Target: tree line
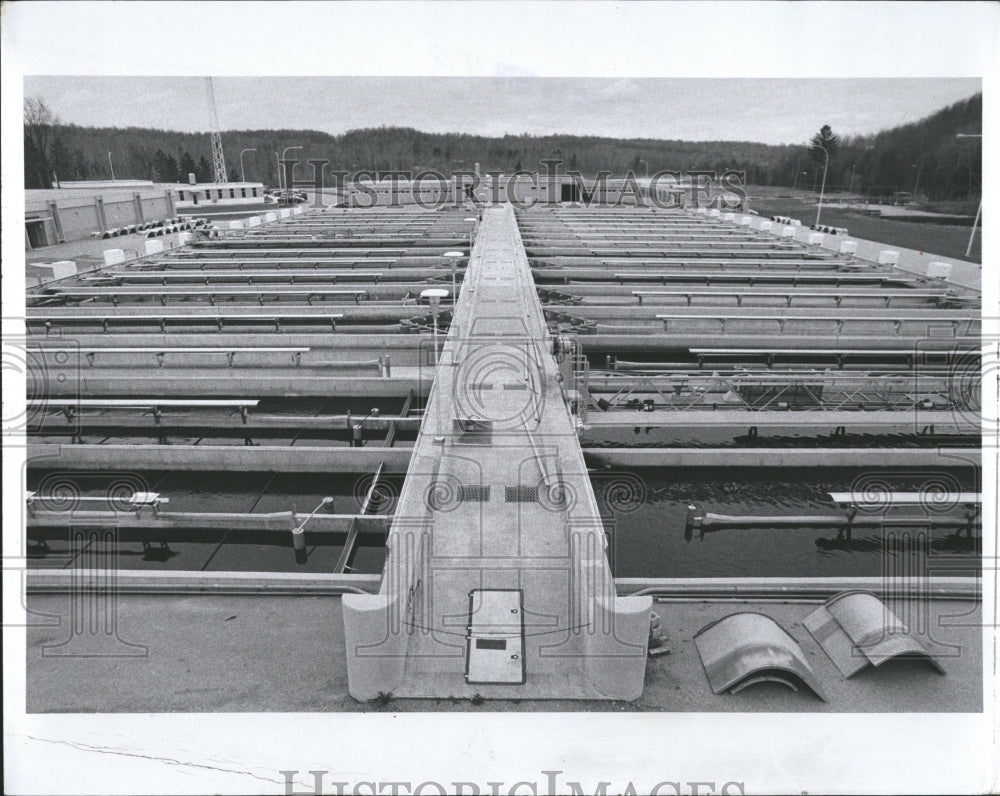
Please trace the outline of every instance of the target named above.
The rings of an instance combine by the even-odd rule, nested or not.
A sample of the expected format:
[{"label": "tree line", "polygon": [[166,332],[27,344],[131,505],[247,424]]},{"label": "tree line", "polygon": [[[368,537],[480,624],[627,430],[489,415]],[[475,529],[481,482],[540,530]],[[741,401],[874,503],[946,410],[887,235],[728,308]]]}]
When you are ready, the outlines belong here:
[{"label": "tree line", "polygon": [[[478,161],[484,171],[539,170],[542,159],[561,159],[563,168],[593,175],[605,169],[620,175],[630,170],[640,176],[662,170],[746,171],[748,184],[819,189],[825,164],[827,190],[848,190],[860,193],[911,191],[934,200],[972,198],[981,192],[981,146],[975,141],[956,139],[956,133],[980,133],[983,97],[980,93],[917,122],[870,135],[840,138],[826,127],[835,140],[828,162],[813,140],[799,145],[772,145],[743,141],[689,141],[558,135],[510,135],[495,137],[450,133],[426,133],[411,128],[389,127],[358,129],[337,136],[313,130],[247,130],[223,132],[229,180],[239,180],[244,169],[246,180],[278,185],[278,157],[289,147],[288,157],[301,161],[296,176],[306,180],[309,160],[327,160],[331,168],[352,172],[365,169],[376,172],[433,170],[445,173],[471,169]],[[112,168],[116,179],[148,179],[160,182],[186,182],[192,172],[200,183],[213,180],[210,135],[143,128],[97,128],[62,124],[41,98],[25,100],[24,140],[26,188],[51,187],[54,180],[111,179]]]}]

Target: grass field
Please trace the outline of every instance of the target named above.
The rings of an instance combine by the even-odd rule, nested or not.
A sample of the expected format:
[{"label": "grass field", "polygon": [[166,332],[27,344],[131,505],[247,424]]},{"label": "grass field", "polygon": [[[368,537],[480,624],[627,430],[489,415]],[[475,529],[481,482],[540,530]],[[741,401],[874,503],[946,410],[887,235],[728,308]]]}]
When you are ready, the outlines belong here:
[{"label": "grass field", "polygon": [[[970,227],[903,221],[862,215],[840,208],[823,208],[820,223],[848,228],[850,235],[877,242],[977,263],[981,262],[981,233],[977,231],[973,247],[968,258],[965,253],[971,231]],[[794,197],[769,197],[754,198],[756,191],[751,187],[749,206],[763,216],[780,215],[798,219],[805,225],[814,224],[816,213],[815,196],[810,205]]]}]

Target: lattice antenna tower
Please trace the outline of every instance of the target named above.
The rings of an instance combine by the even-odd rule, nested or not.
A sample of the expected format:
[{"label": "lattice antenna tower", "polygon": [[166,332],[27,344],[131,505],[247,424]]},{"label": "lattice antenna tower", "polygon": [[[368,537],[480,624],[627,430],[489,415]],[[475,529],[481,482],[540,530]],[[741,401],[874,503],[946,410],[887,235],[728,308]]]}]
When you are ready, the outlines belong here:
[{"label": "lattice antenna tower", "polygon": [[222,143],[220,126],[217,111],[212,77],[207,77],[206,82],[212,127],[211,132],[211,138],[213,158],[214,178],[215,183],[224,183],[228,182]]}]

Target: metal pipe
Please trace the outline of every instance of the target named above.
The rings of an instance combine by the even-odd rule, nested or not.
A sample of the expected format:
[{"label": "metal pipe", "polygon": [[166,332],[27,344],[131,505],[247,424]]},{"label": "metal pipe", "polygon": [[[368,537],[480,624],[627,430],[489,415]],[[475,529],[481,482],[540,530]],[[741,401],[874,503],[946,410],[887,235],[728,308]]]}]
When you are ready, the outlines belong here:
[{"label": "metal pipe", "polygon": [[[305,549],[305,543],[304,530],[307,523],[322,507],[333,502],[333,497],[324,497],[316,507],[298,526],[291,529],[293,546],[295,553],[296,562],[303,565],[307,559],[307,555]],[[293,508],[291,515],[291,522],[294,526],[296,516]]]}]

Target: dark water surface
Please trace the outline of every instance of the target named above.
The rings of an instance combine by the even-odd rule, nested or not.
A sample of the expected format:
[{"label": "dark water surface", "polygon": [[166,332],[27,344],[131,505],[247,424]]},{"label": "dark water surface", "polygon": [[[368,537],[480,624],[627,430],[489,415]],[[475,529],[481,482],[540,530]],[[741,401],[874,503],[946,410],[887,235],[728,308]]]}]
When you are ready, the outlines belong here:
[{"label": "dark water surface", "polygon": [[[834,543],[835,531],[786,529],[723,531],[685,539],[685,520],[689,503],[706,512],[755,517],[840,513],[826,493],[873,490],[920,491],[931,489],[976,491],[980,488],[973,468],[940,470],[861,470],[857,468],[760,469],[738,468],[638,468],[627,471],[592,472],[591,479],[609,538],[608,553],[617,577],[870,576],[893,573],[913,551],[897,545],[886,546],[877,530],[856,531],[850,548]],[[349,474],[190,473],[172,472],[89,473],[30,470],[27,489],[53,496],[51,508],[66,509],[76,496],[127,495],[134,491],[155,491],[169,498],[169,511],[262,513],[295,510],[305,516],[327,495],[335,500],[318,513],[357,514],[371,478]],[[338,534],[322,544],[310,546],[306,564],[296,564],[289,536],[263,537],[243,534],[244,541],[236,541],[236,532],[204,531],[193,541],[171,542],[166,550],[145,551],[139,541],[118,544],[118,567],[129,569],[332,572],[345,539]],[[976,545],[950,537],[946,530],[932,532],[929,554],[933,560],[948,560],[951,574],[974,574]],[[67,567],[74,551],[68,532],[54,532],[46,540],[48,551],[32,560],[35,566]],[[378,573],[385,562],[381,540],[366,537],[349,564],[354,572]],[[402,485],[402,477],[386,478],[377,512],[391,513]],[[77,502],[81,510],[107,508],[107,503]]]}]

